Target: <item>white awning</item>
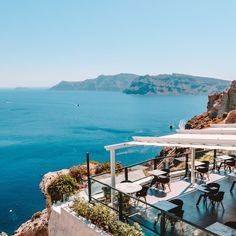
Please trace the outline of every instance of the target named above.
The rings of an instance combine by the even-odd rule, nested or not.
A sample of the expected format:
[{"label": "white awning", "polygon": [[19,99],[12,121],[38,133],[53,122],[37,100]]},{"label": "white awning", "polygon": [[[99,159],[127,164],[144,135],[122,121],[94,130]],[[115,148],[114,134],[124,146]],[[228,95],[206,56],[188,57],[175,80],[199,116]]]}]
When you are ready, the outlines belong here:
[{"label": "white awning", "polygon": [[234,124],[211,124],[211,127],[214,128],[236,128],[236,123],[232,123]]},{"label": "white awning", "polygon": [[177,134],[155,137],[143,137],[141,136],[137,137],[133,137],[133,141],[129,142],[105,146],[105,150],[113,150],[135,146],[162,146],[171,147],[194,148],[211,149],[224,150],[236,150],[236,135],[214,134],[215,135],[209,134],[195,134],[177,133]]},{"label": "white awning", "polygon": [[211,135],[216,134],[220,134],[224,135],[222,134],[229,135],[236,135],[236,128],[206,128],[204,129],[176,129],[177,133],[186,134],[213,134]]}]

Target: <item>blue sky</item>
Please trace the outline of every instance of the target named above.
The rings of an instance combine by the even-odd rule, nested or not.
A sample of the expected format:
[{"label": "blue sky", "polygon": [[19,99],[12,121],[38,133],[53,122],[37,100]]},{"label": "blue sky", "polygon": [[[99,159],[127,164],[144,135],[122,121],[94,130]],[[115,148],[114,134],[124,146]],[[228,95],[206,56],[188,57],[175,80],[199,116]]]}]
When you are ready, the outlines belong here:
[{"label": "blue sky", "polygon": [[113,74],[123,72],[146,74],[173,73],[173,72],[207,76],[231,80],[236,79],[235,63],[236,59],[236,1],[208,0],[126,0],[40,0],[36,1],[28,0],[1,0],[0,5],[0,87],[30,86],[50,86],[62,80],[68,80],[73,81],[96,77],[100,74]]}]

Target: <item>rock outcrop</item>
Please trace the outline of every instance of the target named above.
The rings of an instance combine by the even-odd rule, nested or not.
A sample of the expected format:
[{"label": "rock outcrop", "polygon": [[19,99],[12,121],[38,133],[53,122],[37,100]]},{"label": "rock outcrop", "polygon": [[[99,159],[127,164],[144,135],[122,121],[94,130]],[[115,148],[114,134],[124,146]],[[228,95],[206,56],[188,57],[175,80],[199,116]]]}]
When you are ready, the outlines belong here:
[{"label": "rock outcrop", "polygon": [[195,116],[190,120],[188,121],[186,125],[186,129],[199,129],[206,128],[210,126],[210,124],[221,123],[235,123],[236,121],[236,80],[231,82],[231,86],[227,89],[220,93],[218,92],[214,94],[208,96],[208,100],[207,111],[199,115]]},{"label": "rock outcrop", "polygon": [[221,118],[225,118],[228,112],[232,111],[232,110],[236,109],[236,80],[232,82],[230,87],[224,91],[220,93],[216,93],[208,96],[208,107],[209,116],[212,118],[217,118],[215,117]]},{"label": "rock outcrop", "polygon": [[14,232],[13,236],[48,236],[48,214],[46,209],[41,212],[38,212],[34,214],[30,220],[24,223]]}]

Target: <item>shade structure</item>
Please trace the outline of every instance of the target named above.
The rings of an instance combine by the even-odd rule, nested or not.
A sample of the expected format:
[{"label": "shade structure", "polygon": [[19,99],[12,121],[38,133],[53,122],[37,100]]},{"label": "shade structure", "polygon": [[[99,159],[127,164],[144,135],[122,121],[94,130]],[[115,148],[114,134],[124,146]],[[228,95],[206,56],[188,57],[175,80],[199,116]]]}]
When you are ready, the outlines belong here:
[{"label": "shade structure", "polygon": [[136,146],[153,146],[190,148],[192,157],[191,166],[191,181],[194,186],[195,182],[195,175],[194,171],[195,163],[195,149],[199,148],[203,149],[216,150],[221,150],[236,151],[236,136],[235,127],[227,126],[217,127],[199,130],[181,130],[174,134],[156,137],[149,137],[137,136],[133,137],[133,141],[105,146],[106,150],[110,151],[111,165],[111,179],[112,187],[115,187],[115,150]]},{"label": "shade structure", "polygon": [[228,124],[221,123],[219,124],[211,124],[210,126],[213,128],[236,128],[236,123]]},{"label": "shade structure", "polygon": [[236,127],[230,128],[226,128],[220,127],[222,128],[213,128],[197,129],[176,129],[177,133],[186,134],[213,134],[211,135],[217,134],[234,135],[236,135]]}]

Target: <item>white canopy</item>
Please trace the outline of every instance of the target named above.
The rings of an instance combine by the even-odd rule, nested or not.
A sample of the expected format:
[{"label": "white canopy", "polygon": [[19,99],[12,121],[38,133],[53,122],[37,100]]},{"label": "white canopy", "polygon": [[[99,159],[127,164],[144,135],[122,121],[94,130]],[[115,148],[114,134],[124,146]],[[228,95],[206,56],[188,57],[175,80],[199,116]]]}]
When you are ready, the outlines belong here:
[{"label": "white canopy", "polygon": [[172,147],[195,148],[211,149],[230,150],[236,150],[236,135],[214,134],[215,135],[210,134],[196,133],[198,134],[186,133],[177,133],[177,134],[155,137],[133,137],[133,141],[124,143],[122,143],[106,146],[105,147],[106,150],[113,150],[135,146],[162,146]]},{"label": "white canopy", "polygon": [[176,129],[177,133],[186,134],[221,134],[236,135],[236,127],[234,128],[214,128],[198,129]]},{"label": "white canopy", "polygon": [[236,123],[230,124],[224,124],[220,123],[222,124],[211,124],[211,127],[214,128],[236,128]]},{"label": "white canopy", "polygon": [[236,151],[236,124],[232,125],[225,125],[225,123],[223,127],[218,125],[211,128],[204,129],[200,130],[179,130],[178,133],[174,134],[156,137],[133,137],[133,141],[105,146],[106,150],[110,151],[111,173],[111,183],[114,188],[115,186],[115,150],[135,146],[159,146],[174,147],[191,148],[192,157],[191,164],[191,181],[194,186],[195,180],[195,175],[194,171],[195,167],[195,149],[197,148],[215,150],[225,150]]}]

